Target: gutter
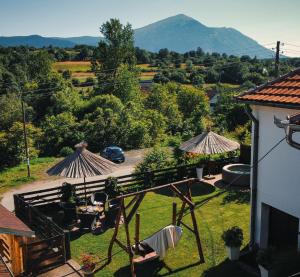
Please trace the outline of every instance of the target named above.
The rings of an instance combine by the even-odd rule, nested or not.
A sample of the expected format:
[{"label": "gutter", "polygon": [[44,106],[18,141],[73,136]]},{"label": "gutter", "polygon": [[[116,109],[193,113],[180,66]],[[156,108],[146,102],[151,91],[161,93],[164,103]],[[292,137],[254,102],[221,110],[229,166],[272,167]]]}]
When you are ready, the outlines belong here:
[{"label": "gutter", "polygon": [[252,160],[253,158],[252,172],[252,176],[251,197],[251,204],[250,231],[250,240],[249,245],[251,250],[252,250],[255,244],[255,236],[256,218],[257,208],[256,210],[257,202],[257,193],[258,171],[258,151],[259,129],[259,122],[257,118],[252,114],[252,112],[251,108],[247,105],[245,109],[246,114],[247,114],[253,123],[254,130],[253,135],[253,155]]}]

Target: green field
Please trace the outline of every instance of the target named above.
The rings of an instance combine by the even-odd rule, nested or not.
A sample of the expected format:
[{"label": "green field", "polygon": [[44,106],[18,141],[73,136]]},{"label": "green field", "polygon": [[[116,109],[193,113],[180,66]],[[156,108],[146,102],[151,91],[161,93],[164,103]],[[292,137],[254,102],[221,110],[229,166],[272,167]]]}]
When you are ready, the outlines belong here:
[{"label": "green field", "polygon": [[87,72],[91,70],[91,63],[88,61],[68,61],[64,62],[55,62],[53,66],[55,70],[59,71],[70,70],[72,73],[77,72]]},{"label": "green field", "polygon": [[[95,75],[91,70],[91,63],[88,61],[66,61],[64,62],[58,62],[54,63],[53,68],[57,71],[63,71],[68,70],[72,72],[72,78],[80,79],[78,80],[81,82],[85,82],[87,77],[95,77]],[[156,72],[154,71],[158,68],[156,67],[152,67],[151,68],[149,64],[141,64],[136,66],[140,68],[140,69],[149,70],[146,72],[141,72],[140,80],[152,80]]]},{"label": "green field", "polygon": [[[167,255],[162,262],[152,263],[147,266],[141,267],[140,276],[201,276],[205,270],[209,270],[206,276],[217,277],[236,276],[248,276],[239,269],[236,264],[228,261],[224,245],[220,238],[223,231],[228,228],[237,225],[243,229],[245,238],[244,243],[244,247],[249,239],[248,227],[249,217],[249,193],[231,191],[220,194],[220,190],[206,184],[198,184],[194,186],[193,193],[194,200],[197,204],[196,215],[199,227],[202,245],[205,257],[206,263],[193,265],[199,260],[195,239],[191,232],[184,228],[183,235],[176,249],[169,250]],[[172,202],[176,201],[179,205],[179,200],[170,195],[165,190],[158,193],[148,193],[139,209],[141,217],[141,239],[147,237],[166,225],[170,224],[172,215]],[[75,260],[79,259],[80,254],[88,252],[98,255],[101,259],[106,257],[107,249],[113,230],[111,229],[101,235],[95,236],[91,234],[86,234],[71,242],[71,248],[72,256]],[[111,263],[102,270],[97,272],[96,276],[129,276],[129,268],[128,255],[122,251],[114,257]],[[131,221],[130,229],[132,243],[134,236],[134,220]],[[121,226],[120,236],[121,240],[125,242],[125,235],[124,228]],[[192,227],[190,216],[186,216],[183,221]],[[120,247],[114,246],[113,253],[119,252]]]},{"label": "green field", "polygon": [[46,170],[50,168],[53,165],[61,159],[58,158],[46,157],[44,158],[40,158],[34,159],[30,161],[31,177],[27,177],[27,167],[25,163],[15,167],[10,168],[6,170],[0,171],[0,195],[9,190],[16,187],[36,180],[40,180],[49,179],[50,177],[46,174]]}]

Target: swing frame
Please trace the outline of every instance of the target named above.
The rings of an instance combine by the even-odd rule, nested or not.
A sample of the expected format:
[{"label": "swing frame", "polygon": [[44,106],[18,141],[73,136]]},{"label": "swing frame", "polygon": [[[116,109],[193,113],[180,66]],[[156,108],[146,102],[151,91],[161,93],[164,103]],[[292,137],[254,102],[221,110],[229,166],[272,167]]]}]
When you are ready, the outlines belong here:
[{"label": "swing frame", "polygon": [[[195,178],[191,178],[185,180],[149,188],[139,191],[118,196],[116,199],[120,200],[120,206],[117,214],[114,232],[109,245],[106,264],[103,267],[110,263],[113,257],[112,250],[115,243],[128,254],[129,258],[131,274],[132,277],[136,276],[134,264],[134,255],[138,253],[137,247],[135,253],[132,250],[131,241],[129,231],[129,224],[135,214],[136,215],[135,226],[135,235],[134,240],[136,246],[140,243],[139,239],[140,217],[139,213],[137,211],[147,192],[153,192],[165,188],[169,188],[182,202],[182,204],[179,212],[177,215],[177,204],[173,202],[172,224],[178,226],[182,225],[187,229],[194,234],[196,241],[199,257],[199,263],[203,263],[205,262],[203,253],[196,219],[194,211],[195,205],[192,200],[191,186],[200,181]],[[121,217],[123,217],[124,226],[126,235],[126,243],[124,243],[118,239],[119,230]],[[188,206],[192,221],[193,226],[191,227],[186,224],[182,221],[186,206]],[[185,186],[187,190],[186,194],[180,191],[176,186]],[[129,197],[133,197],[129,203],[125,207],[125,198]]]}]

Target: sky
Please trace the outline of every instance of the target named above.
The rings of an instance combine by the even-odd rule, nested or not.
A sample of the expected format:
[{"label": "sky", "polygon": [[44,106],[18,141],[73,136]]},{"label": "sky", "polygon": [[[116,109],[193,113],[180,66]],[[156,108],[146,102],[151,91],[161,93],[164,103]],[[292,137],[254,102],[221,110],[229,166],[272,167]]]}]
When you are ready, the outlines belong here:
[{"label": "sky", "polygon": [[233,27],[262,44],[275,43],[278,39],[286,44],[282,47],[287,54],[300,56],[300,0],[182,0],[66,0],[0,0],[0,36],[8,36],[38,34],[44,36],[51,36],[66,37],[87,35],[100,36],[99,27],[102,23],[112,18],[118,18],[124,23],[130,22],[135,29],[167,17],[182,13],[194,18],[209,27]]}]

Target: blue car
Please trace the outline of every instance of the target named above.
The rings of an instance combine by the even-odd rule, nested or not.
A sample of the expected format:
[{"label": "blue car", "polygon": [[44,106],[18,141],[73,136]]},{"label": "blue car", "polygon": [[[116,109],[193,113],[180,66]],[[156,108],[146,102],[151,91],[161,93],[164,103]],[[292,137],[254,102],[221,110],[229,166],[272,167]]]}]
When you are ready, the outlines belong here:
[{"label": "blue car", "polygon": [[124,152],[121,147],[115,146],[108,146],[110,147],[106,147],[101,154],[101,156],[113,162],[118,163],[122,163],[125,161],[125,157]]}]

